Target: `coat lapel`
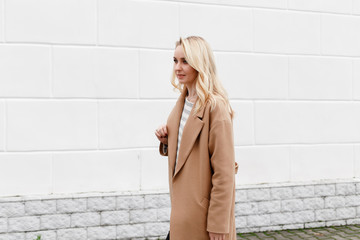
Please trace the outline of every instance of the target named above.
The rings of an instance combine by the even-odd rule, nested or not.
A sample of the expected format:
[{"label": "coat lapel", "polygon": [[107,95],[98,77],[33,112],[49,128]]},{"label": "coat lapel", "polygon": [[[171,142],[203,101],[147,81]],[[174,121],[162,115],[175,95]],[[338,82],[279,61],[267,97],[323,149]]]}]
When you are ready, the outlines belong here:
[{"label": "coat lapel", "polygon": [[176,152],[178,136],[179,124],[180,126],[180,120],[182,112],[187,91],[187,90],[185,86],[178,100],[177,101],[173,110],[169,116],[167,124],[168,126],[168,147],[169,145],[168,152],[169,164],[171,176],[173,176],[176,157]]},{"label": "coat lapel", "polygon": [[[187,121],[184,127],[179,151],[178,159],[174,175],[174,178],[181,169],[186,162],[186,161],[201,130],[203,127],[204,123],[202,120],[203,115],[204,111],[204,108],[202,109],[194,116],[194,107],[191,111]],[[182,111],[185,99],[186,94],[185,93],[181,99],[182,103],[182,107],[180,111],[181,111],[178,118],[177,119],[178,123],[177,125],[179,128],[179,124]],[[177,133],[176,135],[176,143],[177,141]],[[176,156],[176,150],[175,152],[175,158]],[[196,102],[195,101],[194,106],[195,106]]]}]

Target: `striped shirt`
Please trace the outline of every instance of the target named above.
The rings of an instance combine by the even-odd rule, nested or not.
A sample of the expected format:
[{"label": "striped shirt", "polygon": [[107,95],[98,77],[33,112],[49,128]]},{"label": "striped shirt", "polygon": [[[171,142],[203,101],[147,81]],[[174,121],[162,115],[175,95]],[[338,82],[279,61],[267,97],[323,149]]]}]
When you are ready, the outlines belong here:
[{"label": "striped shirt", "polygon": [[183,130],[187,120],[190,114],[192,108],[194,104],[189,101],[185,98],[185,102],[183,110],[181,117],[178,134],[178,142],[177,147],[176,160],[174,170],[176,167],[178,156],[178,154],[180,146]]}]

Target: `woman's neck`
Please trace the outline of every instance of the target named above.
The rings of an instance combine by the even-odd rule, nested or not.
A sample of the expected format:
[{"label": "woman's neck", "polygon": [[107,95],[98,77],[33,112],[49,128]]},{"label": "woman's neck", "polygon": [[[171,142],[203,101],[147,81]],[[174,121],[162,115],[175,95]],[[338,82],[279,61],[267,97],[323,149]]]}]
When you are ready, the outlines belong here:
[{"label": "woman's neck", "polygon": [[194,102],[195,101],[197,97],[195,85],[191,85],[193,86],[186,86],[188,91],[187,95],[187,99],[191,102]]}]

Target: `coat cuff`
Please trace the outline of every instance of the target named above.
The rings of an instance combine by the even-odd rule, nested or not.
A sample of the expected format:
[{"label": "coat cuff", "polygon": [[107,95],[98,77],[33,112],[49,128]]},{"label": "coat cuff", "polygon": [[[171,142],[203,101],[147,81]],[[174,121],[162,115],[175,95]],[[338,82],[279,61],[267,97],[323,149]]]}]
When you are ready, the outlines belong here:
[{"label": "coat cuff", "polygon": [[160,142],[159,149],[160,155],[164,156],[168,156],[168,145],[164,144]]}]

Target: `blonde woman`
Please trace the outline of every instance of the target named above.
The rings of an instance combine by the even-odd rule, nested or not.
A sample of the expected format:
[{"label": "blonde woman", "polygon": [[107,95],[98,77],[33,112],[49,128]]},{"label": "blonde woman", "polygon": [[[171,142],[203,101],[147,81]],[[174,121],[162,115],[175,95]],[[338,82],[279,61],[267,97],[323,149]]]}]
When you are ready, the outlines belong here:
[{"label": "blonde woman", "polygon": [[171,203],[170,230],[168,237],[172,240],[236,240],[236,235],[234,211],[235,195],[235,174],[237,170],[237,165],[234,160],[233,130],[232,123],[233,112],[228,100],[227,95],[218,78],[213,54],[209,44],[202,38],[195,35],[176,41],[176,46],[174,54],[174,61],[173,74],[171,82],[181,93],[175,106],[169,116],[166,124],[156,129],[155,134],[160,142],[159,150],[161,155],[168,156],[169,170],[169,183]]}]

